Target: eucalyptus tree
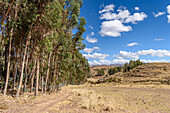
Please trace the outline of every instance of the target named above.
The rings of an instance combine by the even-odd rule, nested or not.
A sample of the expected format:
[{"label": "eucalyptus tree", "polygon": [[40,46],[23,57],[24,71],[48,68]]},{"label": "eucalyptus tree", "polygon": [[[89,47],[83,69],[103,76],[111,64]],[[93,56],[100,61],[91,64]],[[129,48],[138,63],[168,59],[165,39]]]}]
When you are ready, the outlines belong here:
[{"label": "eucalyptus tree", "polygon": [[[11,7],[11,9],[8,14],[4,12],[9,9],[8,7],[1,4],[0,5],[3,9],[3,12],[0,12],[0,17],[1,21],[5,16],[3,15],[7,14],[7,17],[4,21],[5,25],[1,33],[1,43],[5,43],[0,47],[1,53],[1,63],[0,67],[7,76],[2,76],[6,79],[6,84],[4,90],[4,96],[8,88],[8,82],[13,84],[13,92],[17,88],[16,98],[18,97],[22,88],[24,92],[25,92],[29,86],[32,93],[35,88],[35,95],[38,96],[38,91],[41,84],[41,92],[54,91],[58,88],[60,83],[68,84],[69,83],[76,83],[76,84],[84,82],[86,77],[89,73],[89,65],[86,59],[82,55],[79,50],[82,50],[85,46],[82,41],[83,40],[82,36],[86,29],[83,26],[87,23],[83,17],[80,17],[80,9],[83,3],[82,0],[25,0],[27,1],[20,0],[16,0]],[[6,5],[12,2],[12,1],[3,0]],[[73,30],[77,32],[73,34]],[[11,73],[14,76],[10,76]],[[8,80],[8,77],[12,79]],[[11,81],[13,78],[13,83]],[[4,79],[0,81],[4,81]]]}]

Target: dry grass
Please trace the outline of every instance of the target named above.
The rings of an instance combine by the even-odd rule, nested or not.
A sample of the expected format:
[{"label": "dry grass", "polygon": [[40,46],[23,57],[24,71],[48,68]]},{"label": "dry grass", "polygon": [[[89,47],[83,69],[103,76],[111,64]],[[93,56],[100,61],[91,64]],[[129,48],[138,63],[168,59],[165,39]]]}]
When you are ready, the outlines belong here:
[{"label": "dry grass", "polygon": [[80,106],[85,109],[94,110],[96,112],[100,112],[106,110],[106,111],[110,111],[115,109],[115,104],[114,100],[106,101],[104,96],[100,94],[97,94],[95,91],[86,89],[73,89],[72,91],[78,96],[81,98]]},{"label": "dry grass", "polygon": [[[149,63],[137,67],[128,72],[122,73],[124,72],[120,72],[110,76],[104,77],[106,76],[95,77],[92,78],[94,79],[90,79],[88,80],[92,82],[90,83],[95,83],[96,79],[100,80],[98,79],[104,78],[102,82],[114,82],[120,84],[127,84],[125,85],[131,84],[135,84],[139,85],[140,84],[147,85],[151,84],[158,85],[170,85],[170,63]],[[95,67],[96,69],[100,69],[104,67]],[[95,71],[94,70],[93,67],[91,70]],[[106,73],[104,74],[106,75]]]},{"label": "dry grass", "polygon": [[89,89],[87,90],[93,91],[97,94],[98,94],[102,95],[104,104],[104,107],[101,109],[105,111],[108,110],[108,111],[111,110],[110,112],[130,112],[134,113],[137,112],[141,113],[146,112],[148,113],[153,112],[158,113],[156,112],[169,113],[170,111],[170,107],[169,109],[170,103],[170,99],[169,95],[170,91],[170,86],[168,85],[119,85],[121,84],[115,85],[112,83],[106,84],[108,83],[102,83],[104,84],[99,84],[91,86],[92,87],[86,86],[82,86],[77,88],[83,90]]}]

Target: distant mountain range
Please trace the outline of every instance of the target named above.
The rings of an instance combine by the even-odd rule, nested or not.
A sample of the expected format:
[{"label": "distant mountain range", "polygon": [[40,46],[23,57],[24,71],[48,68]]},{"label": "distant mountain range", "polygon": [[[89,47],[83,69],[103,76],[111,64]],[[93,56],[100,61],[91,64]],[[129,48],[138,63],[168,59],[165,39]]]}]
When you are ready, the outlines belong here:
[{"label": "distant mountain range", "polygon": [[108,65],[90,65],[90,67],[94,67],[101,66],[120,66],[121,67],[125,64],[112,64]]}]

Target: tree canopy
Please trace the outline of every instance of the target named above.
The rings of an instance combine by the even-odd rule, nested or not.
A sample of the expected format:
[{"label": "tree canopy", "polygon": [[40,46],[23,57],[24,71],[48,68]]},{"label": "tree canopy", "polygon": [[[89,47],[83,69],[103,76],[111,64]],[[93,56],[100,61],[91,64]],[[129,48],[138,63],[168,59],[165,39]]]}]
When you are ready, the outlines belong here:
[{"label": "tree canopy", "polygon": [[[0,46],[0,88],[4,94],[12,92],[13,95],[16,90],[16,97],[18,97],[21,92],[30,91],[30,92],[35,91],[35,95],[39,95],[38,94],[39,89],[43,93],[47,91],[55,91],[59,89],[61,85],[74,84],[80,84],[86,81],[86,76],[90,75],[89,74],[90,68],[87,59],[78,51],[84,49],[85,46],[82,41],[83,40],[82,35],[86,30],[84,27],[86,24],[84,17],[80,17],[80,9],[83,4],[82,0],[16,0],[3,0],[0,3],[0,19],[1,23]],[[73,30],[77,32],[73,34]]]}]

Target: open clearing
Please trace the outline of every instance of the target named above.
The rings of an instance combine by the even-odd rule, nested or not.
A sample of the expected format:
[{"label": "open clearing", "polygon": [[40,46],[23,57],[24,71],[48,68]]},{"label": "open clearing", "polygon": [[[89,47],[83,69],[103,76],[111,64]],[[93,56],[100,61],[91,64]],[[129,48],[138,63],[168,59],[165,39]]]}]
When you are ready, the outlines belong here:
[{"label": "open clearing", "polygon": [[38,113],[42,112],[47,113],[85,113],[106,112],[111,113],[115,112],[120,113],[128,113],[126,112],[133,113],[170,113],[170,86],[168,85],[116,85],[105,83],[103,84],[94,85],[88,84],[77,86],[69,86],[63,87],[62,91],[53,94],[47,95],[42,95],[37,97],[31,96],[26,95],[16,99],[9,96],[3,97],[1,97],[0,102],[0,111],[6,113],[23,113],[23,112],[27,113],[29,112]]}]

